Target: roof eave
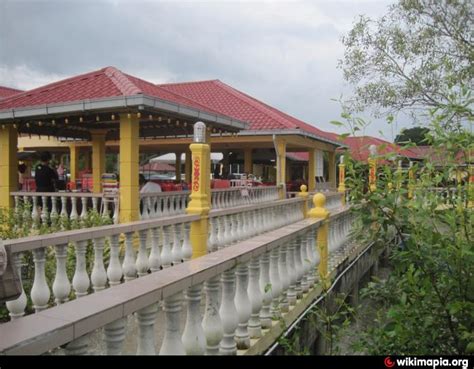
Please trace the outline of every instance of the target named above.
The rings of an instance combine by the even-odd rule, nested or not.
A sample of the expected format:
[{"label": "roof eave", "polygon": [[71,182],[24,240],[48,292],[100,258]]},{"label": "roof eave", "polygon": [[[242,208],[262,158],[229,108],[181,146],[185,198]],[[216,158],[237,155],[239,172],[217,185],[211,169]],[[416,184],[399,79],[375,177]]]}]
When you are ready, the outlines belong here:
[{"label": "roof eave", "polygon": [[251,135],[298,135],[315,139],[319,141],[327,143],[343,148],[347,148],[348,146],[340,142],[334,141],[305,131],[300,129],[279,129],[277,130],[244,130],[239,132],[238,135],[246,136]]},{"label": "roof eave", "polygon": [[245,122],[221,115],[211,113],[184,105],[178,104],[152,96],[137,94],[139,95],[111,97],[102,99],[88,99],[64,103],[0,110],[0,121],[28,118],[69,113],[77,113],[95,111],[101,111],[109,109],[121,109],[131,107],[151,108],[179,114],[194,118],[229,126],[239,130],[248,128],[249,124]]}]

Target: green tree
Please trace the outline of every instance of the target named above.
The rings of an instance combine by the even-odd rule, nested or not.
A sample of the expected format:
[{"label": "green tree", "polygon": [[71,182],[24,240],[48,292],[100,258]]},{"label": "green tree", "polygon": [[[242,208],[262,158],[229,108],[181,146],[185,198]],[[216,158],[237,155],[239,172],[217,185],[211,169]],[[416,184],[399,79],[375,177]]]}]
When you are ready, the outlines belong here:
[{"label": "green tree", "polygon": [[[352,111],[361,111],[369,107],[373,108],[374,115],[393,114],[401,110],[414,114],[432,108],[445,108],[454,95],[460,93],[459,86],[472,86],[474,73],[474,52],[472,32],[474,25],[474,3],[470,0],[400,0],[390,7],[385,15],[375,20],[362,15],[342,41],[345,47],[345,52],[339,66],[343,71],[345,79],[355,87],[355,95],[350,101]],[[472,111],[464,109],[457,111],[451,109],[452,114],[451,121],[461,122]]]},{"label": "green tree", "polygon": [[412,128],[404,129],[396,136],[395,141],[396,144],[410,142],[414,143],[418,146],[423,145],[429,145],[426,139],[426,135],[429,133],[429,129],[425,127],[414,127]]}]

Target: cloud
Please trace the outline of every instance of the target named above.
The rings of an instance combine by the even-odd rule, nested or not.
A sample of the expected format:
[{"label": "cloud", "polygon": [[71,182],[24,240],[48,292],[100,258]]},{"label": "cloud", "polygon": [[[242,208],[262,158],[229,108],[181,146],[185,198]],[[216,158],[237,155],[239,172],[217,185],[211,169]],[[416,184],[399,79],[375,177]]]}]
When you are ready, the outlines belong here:
[{"label": "cloud", "polygon": [[340,107],[329,99],[338,97],[344,89],[341,71],[336,68],[338,58],[342,57],[343,49],[340,40],[342,33],[348,30],[355,16],[361,13],[372,15],[382,14],[389,2],[383,1],[187,1],[84,1],[0,1],[0,84],[27,89],[73,75],[112,65],[128,73],[157,83],[217,78],[277,108],[326,130],[335,130],[328,122],[339,117]]}]

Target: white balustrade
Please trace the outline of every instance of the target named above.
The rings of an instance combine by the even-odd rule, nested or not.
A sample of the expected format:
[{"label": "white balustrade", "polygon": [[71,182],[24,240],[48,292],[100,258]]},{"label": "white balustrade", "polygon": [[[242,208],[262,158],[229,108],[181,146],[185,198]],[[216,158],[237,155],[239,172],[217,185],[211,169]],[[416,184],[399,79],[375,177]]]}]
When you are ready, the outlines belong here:
[{"label": "white balustrade", "polygon": [[[110,217],[107,212],[106,216],[115,223],[118,223],[118,197],[109,198],[105,197],[101,194],[83,193],[57,192],[48,193],[40,192],[12,192],[11,194],[15,200],[15,207],[17,210],[17,215],[21,217],[21,221],[32,222],[35,229],[41,224],[48,225],[51,223],[55,224],[59,218],[70,221],[84,220],[87,216],[89,211],[95,210],[97,213],[99,200],[103,207],[108,208],[107,203],[113,204],[113,217]],[[23,212],[19,211],[21,206],[23,206]]]},{"label": "white balustrade", "polygon": [[[163,256],[159,248],[161,233],[164,244],[168,239],[168,266],[171,266],[171,244],[175,226],[189,225],[189,215],[185,221],[175,222],[150,223],[150,227],[141,226],[134,229],[124,225],[124,232],[113,233],[112,229],[104,229],[92,236],[94,251],[94,271],[91,280],[95,291],[109,284],[116,292],[103,290],[94,297],[103,295],[106,300],[96,307],[87,305],[89,281],[86,268],[88,240],[76,240],[76,267],[73,283],[74,290],[81,299],[67,302],[87,311],[97,309],[96,316],[102,319],[91,319],[82,336],[69,343],[61,341],[66,354],[87,354],[89,343],[97,344],[88,335],[102,327],[106,355],[122,355],[126,334],[135,332],[136,353],[142,355],[155,355],[156,340],[161,340],[160,354],[169,355],[236,354],[238,350],[250,349],[253,339],[264,337],[272,326],[272,318],[283,316],[294,306],[307,301],[301,299],[304,293],[312,291],[319,261],[316,243],[320,222],[307,220],[291,224],[284,242],[280,241],[281,230],[263,235],[245,244],[240,255],[224,250],[210,255],[175,266],[170,269],[161,269],[160,260]],[[45,247],[33,248],[35,267],[34,292],[31,297],[38,311],[45,308],[49,301],[49,292],[44,275]],[[68,246],[63,242],[54,244],[57,269],[53,292],[57,303],[65,302],[67,282],[63,259]],[[351,229],[352,215],[345,209],[330,216],[329,223],[338,234],[333,237],[334,244],[344,244]],[[278,214],[267,224],[277,224],[281,228],[288,222],[299,217],[296,211],[277,205]],[[237,223],[237,233],[250,228],[247,221],[233,213],[232,223]],[[106,238],[110,247],[109,265],[105,274],[103,252]],[[125,240],[125,256],[121,267],[119,239],[123,233]],[[133,241],[138,235],[140,244],[138,255],[135,260]],[[248,219],[263,219],[258,212],[247,210]],[[203,284],[206,298],[204,314],[200,311]],[[165,324],[162,328],[155,324],[159,313]],[[128,311],[128,315],[135,314],[136,321],[119,314]],[[139,328],[127,331],[127,321]],[[51,349],[47,340],[42,347],[46,350]],[[122,267],[126,283],[121,285]],[[60,340],[65,339],[62,333],[53,337]],[[161,301],[163,305],[163,313],[157,311]],[[21,315],[24,308],[17,308],[16,314]],[[145,247],[150,236],[150,251]],[[186,232],[181,232],[179,239],[185,238]],[[131,346],[129,342],[126,346],[128,355]],[[59,319],[61,309],[54,312]],[[277,216],[286,209],[286,216]],[[183,292],[186,303],[183,312]],[[107,304],[107,296],[114,296]],[[123,306],[117,310],[117,301]]]}]

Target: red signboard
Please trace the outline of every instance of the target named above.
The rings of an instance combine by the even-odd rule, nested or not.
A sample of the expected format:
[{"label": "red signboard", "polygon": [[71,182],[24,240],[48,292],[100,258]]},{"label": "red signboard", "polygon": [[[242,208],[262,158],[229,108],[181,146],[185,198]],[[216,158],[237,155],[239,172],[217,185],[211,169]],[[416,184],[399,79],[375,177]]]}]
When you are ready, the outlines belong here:
[{"label": "red signboard", "polygon": [[192,188],[193,192],[198,192],[199,190],[200,169],[200,157],[195,157],[193,163],[193,173]]}]

